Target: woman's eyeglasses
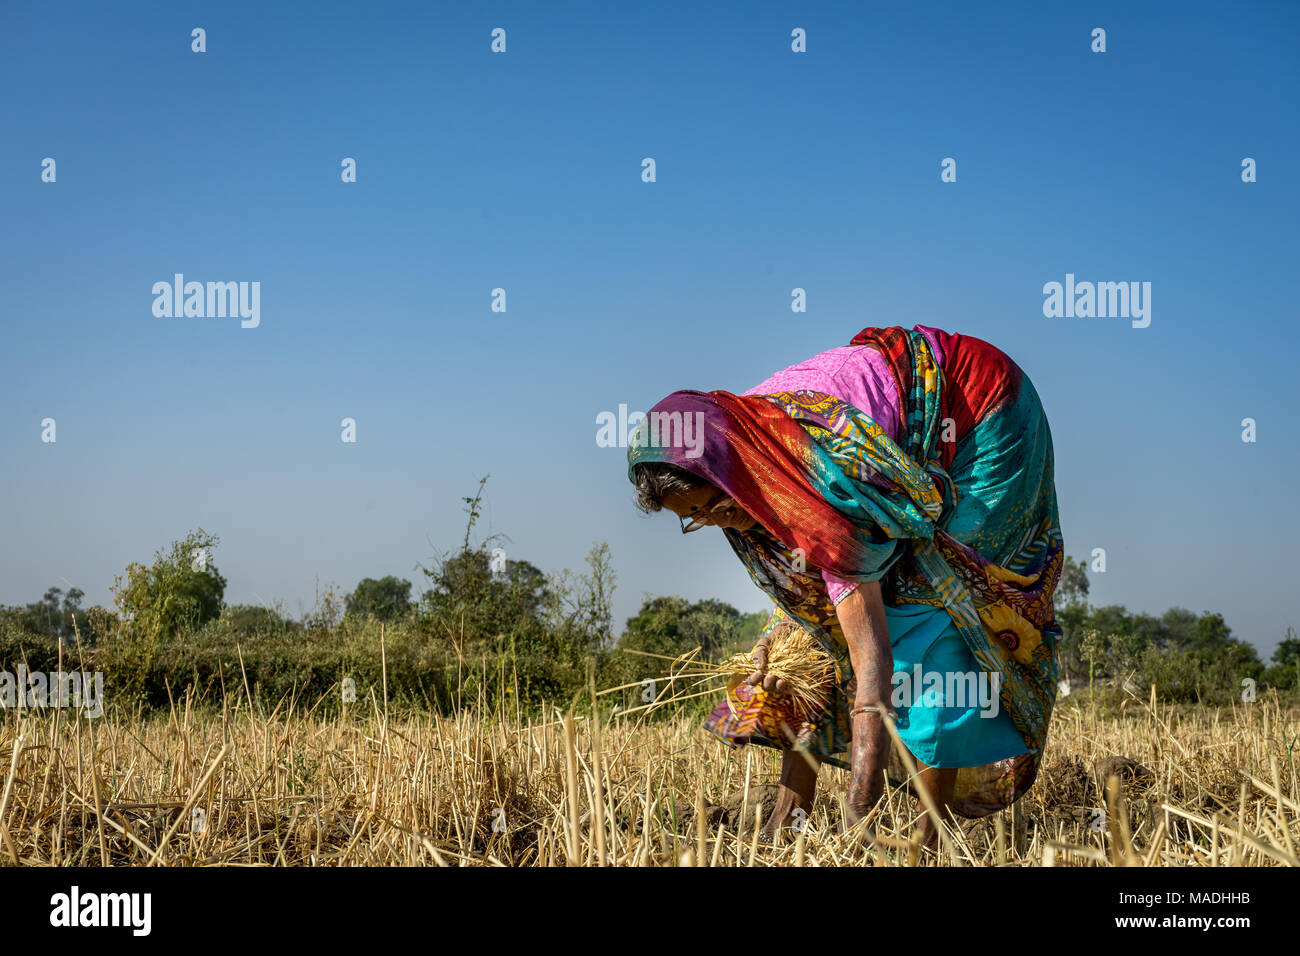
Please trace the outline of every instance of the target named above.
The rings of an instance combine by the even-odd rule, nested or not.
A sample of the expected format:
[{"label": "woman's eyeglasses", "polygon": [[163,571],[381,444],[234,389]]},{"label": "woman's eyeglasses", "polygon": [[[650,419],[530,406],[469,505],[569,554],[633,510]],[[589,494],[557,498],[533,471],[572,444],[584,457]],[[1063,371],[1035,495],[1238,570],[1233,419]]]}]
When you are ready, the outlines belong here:
[{"label": "woman's eyeglasses", "polygon": [[679,516],[683,534],[691,533],[711,524],[710,516],[721,508],[729,512],[735,510],[736,504],[733,499],[721,492],[720,497],[713,498],[700,509],[693,513],[689,521],[683,516]]}]

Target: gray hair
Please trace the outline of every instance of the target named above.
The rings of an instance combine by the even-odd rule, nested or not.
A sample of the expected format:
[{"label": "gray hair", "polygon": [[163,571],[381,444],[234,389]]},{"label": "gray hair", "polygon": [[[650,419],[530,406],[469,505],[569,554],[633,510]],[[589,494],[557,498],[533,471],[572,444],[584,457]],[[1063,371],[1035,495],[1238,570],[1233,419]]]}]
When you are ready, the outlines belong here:
[{"label": "gray hair", "polygon": [[635,504],[642,512],[649,513],[661,511],[665,496],[685,494],[711,483],[678,466],[665,462],[643,462],[633,466],[633,482],[635,489]]}]

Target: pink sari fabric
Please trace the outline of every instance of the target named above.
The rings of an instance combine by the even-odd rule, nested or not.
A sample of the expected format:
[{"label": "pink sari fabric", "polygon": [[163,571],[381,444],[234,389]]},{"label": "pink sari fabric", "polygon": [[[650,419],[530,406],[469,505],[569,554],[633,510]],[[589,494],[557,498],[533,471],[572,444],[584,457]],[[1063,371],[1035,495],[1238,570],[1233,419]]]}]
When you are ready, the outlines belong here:
[{"label": "pink sari fabric", "polygon": [[[744,395],[761,395],[804,390],[825,393],[850,404],[879,424],[894,442],[899,443],[901,430],[901,404],[894,376],[882,353],[871,346],[847,346],[831,349],[776,372],[763,382],[745,391]],[[822,570],[822,576],[833,604],[839,604],[858,585]]]}]

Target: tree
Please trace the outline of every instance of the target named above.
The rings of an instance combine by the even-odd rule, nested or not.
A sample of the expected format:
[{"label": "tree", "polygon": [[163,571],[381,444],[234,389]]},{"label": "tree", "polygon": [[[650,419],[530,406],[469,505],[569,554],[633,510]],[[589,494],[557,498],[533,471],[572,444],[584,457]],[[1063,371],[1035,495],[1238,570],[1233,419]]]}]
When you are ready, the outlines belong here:
[{"label": "tree", "polygon": [[618,645],[621,650],[675,657],[696,647],[701,648],[701,657],[710,660],[717,660],[738,650],[750,646],[761,629],[766,616],[761,613],[743,614],[731,605],[712,599],[691,603],[679,596],[646,597],[638,614],[628,620],[626,629]]},{"label": "tree", "polygon": [[1087,605],[1077,604],[1056,611],[1056,620],[1063,633],[1058,645],[1059,673],[1062,678],[1072,678],[1080,676],[1084,669],[1084,662],[1080,645],[1089,620]]},{"label": "tree", "polygon": [[1196,621],[1194,649],[1211,651],[1224,649],[1227,645],[1239,643],[1231,637],[1231,629],[1226,624],[1222,615],[1218,613],[1212,613],[1207,611]]},{"label": "tree", "polygon": [[1143,648],[1151,645],[1161,649],[1172,644],[1172,636],[1165,626],[1161,618],[1145,613],[1136,613],[1131,618],[1131,632],[1134,638],[1138,640]]},{"label": "tree", "polygon": [[220,615],[226,582],[212,562],[212,553],[219,542],[218,538],[199,529],[190,533],[181,541],[173,541],[168,549],[156,551],[153,563],[149,567],[133,562],[126,567],[125,576],[117,576],[113,587],[114,599],[124,622],[135,637],[152,642],[164,636],[170,636],[185,628],[197,627]]},{"label": "tree", "polygon": [[612,631],[612,599],[616,580],[607,543],[601,542],[591,547],[585,558],[588,571],[571,582],[568,570],[555,577],[549,588],[557,595],[565,595],[565,599],[555,609],[549,626],[570,633],[587,653],[597,654],[611,649],[614,642]]},{"label": "tree", "polygon": [[1133,632],[1114,635],[1111,640],[1110,649],[1118,668],[1125,673],[1137,670],[1147,647],[1152,646],[1146,636],[1140,633]]},{"label": "tree", "polygon": [[1300,689],[1300,642],[1293,627],[1288,626],[1285,637],[1280,641],[1271,658],[1274,666],[1267,669],[1264,676],[1266,681],[1276,687],[1289,689],[1293,688]]},{"label": "tree", "polygon": [[471,640],[494,639],[540,624],[546,611],[555,604],[544,573],[527,561],[510,559],[490,553],[487,547],[498,538],[494,536],[472,545],[472,530],[480,517],[485,484],[489,477],[484,475],[474,495],[463,497],[467,519],[464,539],[459,552],[441,557],[429,568],[420,567],[430,586],[421,596],[420,617],[426,624]]},{"label": "tree", "polygon": [[411,582],[391,575],[381,579],[365,578],[360,581],[353,593],[346,600],[346,614],[356,616],[369,616],[384,621],[392,621],[406,616],[412,607],[410,599]]},{"label": "tree", "polygon": [[1088,618],[1090,627],[1107,635],[1116,634],[1126,634],[1132,632],[1132,621],[1125,607],[1118,605],[1093,608]]},{"label": "tree", "polygon": [[1096,629],[1092,628],[1086,631],[1081,642],[1081,653],[1088,663],[1088,677],[1090,692],[1098,672],[1106,662],[1109,653],[1111,637]]},{"label": "tree", "polygon": [[221,621],[233,631],[240,634],[269,633],[281,633],[293,630],[298,626],[274,608],[257,605],[228,605],[222,609]]},{"label": "tree", "polygon": [[500,572],[492,572],[492,555],[480,546],[441,559],[430,568],[422,569],[431,586],[422,596],[420,609],[422,620],[445,628],[450,626],[471,639],[488,639],[512,632],[522,625],[540,625],[547,610],[554,603],[545,573],[527,561],[511,559]]},{"label": "tree", "polygon": [[586,609],[584,625],[594,639],[595,648],[599,650],[613,643],[613,595],[616,585],[616,575],[612,566],[609,547],[605,541],[592,546],[585,559],[588,567],[588,574],[582,581],[578,604]]},{"label": "tree", "polygon": [[81,609],[81,601],[85,593],[76,587],[70,588],[66,594],[59,587],[51,587],[45,593],[41,601],[28,604],[22,608],[14,608],[8,613],[23,631],[72,642],[79,633],[84,640],[89,640],[88,612]]},{"label": "tree", "polygon": [[1280,641],[1271,658],[1274,664],[1284,667],[1294,667],[1300,660],[1300,638],[1297,638],[1295,628],[1288,626],[1285,637]]},{"label": "tree", "polygon": [[212,552],[218,543],[217,538],[199,529],[190,533],[181,541],[173,541],[168,549],[157,551],[150,567],[133,561],[116,579],[111,589],[121,618],[110,645],[116,658],[113,664],[121,678],[120,691],[127,698],[144,695],[159,643],[187,629],[197,628],[221,613],[226,582],[212,562]]},{"label": "tree", "polygon": [[1072,559],[1066,556],[1063,564],[1061,576],[1055,594],[1055,603],[1058,609],[1086,605],[1089,592],[1090,584],[1087,574],[1087,564],[1081,559]]},{"label": "tree", "polygon": [[1197,615],[1193,612],[1184,608],[1175,607],[1168,610],[1161,616],[1161,623],[1169,639],[1166,647],[1179,648],[1189,648],[1195,644],[1197,623]]}]

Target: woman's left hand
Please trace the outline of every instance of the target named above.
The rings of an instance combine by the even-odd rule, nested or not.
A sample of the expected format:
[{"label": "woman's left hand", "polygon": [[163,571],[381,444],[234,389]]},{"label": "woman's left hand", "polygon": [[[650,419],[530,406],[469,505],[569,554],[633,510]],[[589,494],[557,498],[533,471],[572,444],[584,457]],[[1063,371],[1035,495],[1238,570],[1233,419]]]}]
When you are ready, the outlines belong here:
[{"label": "woman's left hand", "polygon": [[885,762],[888,754],[888,737],[883,718],[879,711],[873,709],[855,710],[852,722],[851,780],[847,796],[848,806],[855,822],[865,818],[878,801],[883,791]]}]

